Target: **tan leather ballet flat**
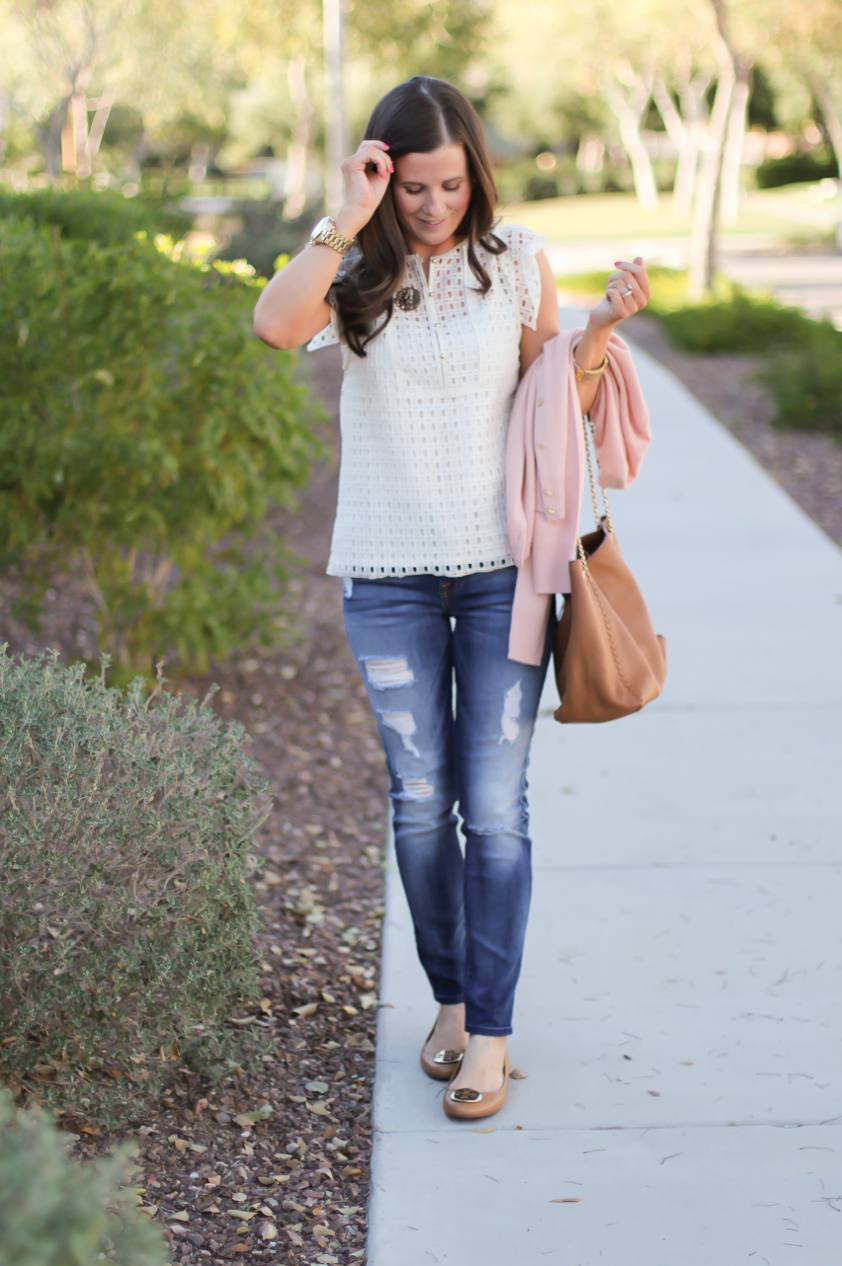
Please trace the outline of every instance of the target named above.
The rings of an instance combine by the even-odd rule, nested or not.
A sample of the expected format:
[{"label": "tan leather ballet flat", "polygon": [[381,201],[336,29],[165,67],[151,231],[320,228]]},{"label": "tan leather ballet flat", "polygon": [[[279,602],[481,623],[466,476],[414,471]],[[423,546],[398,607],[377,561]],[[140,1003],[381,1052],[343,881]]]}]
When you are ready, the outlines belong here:
[{"label": "tan leather ballet flat", "polygon": [[427,1075],[434,1079],[449,1081],[461,1063],[463,1056],[463,1052],[454,1050],[443,1050],[436,1053],[432,1060],[427,1057],[425,1053],[426,1046],[435,1031],[435,1024],[427,1037],[420,1055],[421,1065]]},{"label": "tan leather ballet flat", "polygon": [[447,1089],[444,1096],[444,1110],[449,1117],[456,1119],[474,1119],[489,1116],[500,1110],[505,1102],[510,1070],[510,1062],[507,1054],[504,1060],[502,1085],[498,1090],[491,1092],[480,1092],[467,1088],[461,1088],[455,1091]]}]

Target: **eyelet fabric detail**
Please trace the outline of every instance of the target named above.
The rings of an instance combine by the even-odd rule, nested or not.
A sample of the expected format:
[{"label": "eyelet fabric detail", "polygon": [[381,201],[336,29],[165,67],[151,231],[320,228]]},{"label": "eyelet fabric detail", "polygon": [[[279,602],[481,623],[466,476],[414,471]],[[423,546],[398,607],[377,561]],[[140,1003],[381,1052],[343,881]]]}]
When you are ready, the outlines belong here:
[{"label": "eyelet fabric detail", "polygon": [[[327,572],[336,576],[459,575],[511,566],[513,561],[506,532],[505,461],[508,423],[518,379],[522,327],[536,328],[542,285],[536,255],[546,239],[521,226],[503,225],[493,231],[508,249],[496,256],[479,245],[476,253],[493,282],[483,297],[469,265],[464,241],[431,261],[428,281],[419,256],[408,256],[401,286],[421,292],[418,307],[395,311],[385,329],[368,344],[363,359],[343,348],[344,375],[340,408],[342,447],[338,508]],[[334,315],[330,324],[307,345],[311,351],[338,341]]]}]

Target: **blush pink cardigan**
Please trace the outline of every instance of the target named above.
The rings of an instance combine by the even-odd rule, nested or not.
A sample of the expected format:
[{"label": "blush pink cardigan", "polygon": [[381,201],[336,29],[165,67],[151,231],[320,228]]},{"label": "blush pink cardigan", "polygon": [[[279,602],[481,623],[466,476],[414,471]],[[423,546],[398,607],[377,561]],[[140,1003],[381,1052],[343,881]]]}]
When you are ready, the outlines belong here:
[{"label": "blush pink cardigan", "polygon": [[[574,559],[586,469],[582,420],[571,354],[584,330],[564,331],[547,343],[521,381],[514,400],[508,436],[506,466],[507,530],[518,573],[510,630],[509,659],[527,664],[540,665],[552,595],[570,593],[569,562]],[[609,363],[590,411],[602,487],[624,489],[636,478],[651,438],[648,415],[628,345],[614,333],[608,344]]]}]

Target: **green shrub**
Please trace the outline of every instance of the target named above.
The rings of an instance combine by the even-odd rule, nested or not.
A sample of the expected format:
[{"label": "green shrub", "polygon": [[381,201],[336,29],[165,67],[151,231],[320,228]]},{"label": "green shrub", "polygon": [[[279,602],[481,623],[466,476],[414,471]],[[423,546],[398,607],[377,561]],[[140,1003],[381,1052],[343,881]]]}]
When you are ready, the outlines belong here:
[{"label": "green shrub", "polygon": [[114,191],[95,192],[84,190],[65,191],[45,189],[31,192],[14,193],[0,190],[0,219],[29,220],[38,226],[58,226],[66,239],[114,244],[129,241],[136,232],[167,233],[180,238],[191,226],[191,217],[175,208],[157,201],[138,197],[129,199]]},{"label": "green shrub", "polygon": [[68,1159],[63,1140],[41,1112],[16,1112],[7,1097],[0,1092],[0,1266],[93,1266],[97,1260],[115,1262],[117,1266],[166,1266],[170,1258],[161,1232],[133,1207],[132,1191],[122,1188],[128,1159],[125,1151],[85,1166]]},{"label": "green shrub", "polygon": [[550,174],[538,173],[529,176],[524,187],[523,196],[525,201],[536,201],[559,197],[559,187],[558,180]]},{"label": "green shrub", "polygon": [[759,376],[771,389],[776,403],[776,415],[773,421],[775,426],[822,432],[832,435],[842,443],[842,334],[828,322],[815,323],[812,337],[806,345],[793,352],[783,352],[768,360],[761,369]]},{"label": "green shrub", "polygon": [[243,729],[220,721],[208,704],[181,699],[159,687],[148,697],[139,678],[126,694],[85,678],[83,665],[63,667],[52,654],[18,661],[1,650],[0,661],[0,1075],[65,1111],[112,1121],[137,1110],[136,1098],[157,1093],[176,1068],[221,1069],[241,1038],[224,1024],[234,1008],[257,996],[259,973],[254,934],[258,916],[248,875],[255,863],[248,849],[264,816],[264,790],[243,747]]},{"label": "green shrub", "polygon": [[259,535],[270,504],[289,504],[317,449],[305,389],[292,381],[293,353],[271,352],[255,338],[251,325],[256,283],[236,265],[194,266],[177,262],[164,238],[156,246],[141,238],[114,247],[86,241],[61,242],[57,229],[38,229],[28,222],[0,221],[0,565],[20,567],[32,613],[36,614],[52,567],[74,568],[96,608],[101,649],[112,655],[126,681],[136,672],[150,674],[157,657],[174,649],[186,665],[205,669],[209,655],[222,657],[254,636],[268,643],[275,635],[281,551],[276,540]]},{"label": "green shrub", "polygon": [[718,278],[718,299],[700,304],[679,303],[674,293],[667,298],[658,294],[658,285],[653,285],[652,314],[659,318],[673,342],[683,350],[698,353],[754,353],[762,357],[758,378],[770,387],[777,408],[772,425],[829,433],[842,440],[842,335],[828,320],[818,321],[806,316],[800,309],[784,306],[771,297],[760,294],[751,295]]},{"label": "green shrub", "polygon": [[674,343],[685,350],[695,352],[763,352],[782,344],[792,348],[808,345],[816,323],[796,308],[786,307],[771,299],[749,296],[735,287],[730,297],[712,302],[692,304],[670,310],[653,305],[653,313],[658,316]]},{"label": "green shrub", "polygon": [[805,182],[838,177],[839,170],[835,155],[829,150],[805,152],[767,160],[756,168],[756,181],[758,188],[765,189]]},{"label": "green shrub", "polygon": [[121,1186],[127,1166],[125,1152],[91,1164],[81,1165],[68,1158],[62,1139],[41,1112],[16,1112],[5,1095],[0,1094],[0,1266],[90,1266],[103,1259],[119,1266],[166,1266],[170,1258],[161,1232],[133,1207],[132,1194]]},{"label": "green shrub", "polygon": [[292,256],[306,243],[313,225],[320,216],[318,208],[311,205],[298,218],[288,221],[283,219],[281,205],[271,198],[260,201],[240,202],[233,209],[233,214],[240,218],[242,226],[226,246],[218,252],[216,258],[223,261],[246,260],[260,277],[270,278],[275,274],[277,256]]}]

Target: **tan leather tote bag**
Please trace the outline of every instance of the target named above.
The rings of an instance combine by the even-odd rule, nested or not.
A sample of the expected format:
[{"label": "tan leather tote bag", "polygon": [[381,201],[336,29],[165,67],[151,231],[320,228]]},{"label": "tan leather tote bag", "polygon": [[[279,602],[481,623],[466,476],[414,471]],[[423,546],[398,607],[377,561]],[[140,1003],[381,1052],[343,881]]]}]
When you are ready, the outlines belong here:
[{"label": "tan leather tote bag", "polygon": [[571,590],[556,630],[553,651],[555,675],[561,702],[553,717],[561,723],[606,722],[640,710],[661,693],[666,675],[666,639],[655,634],[643,596],[621,555],[611,519],[607,498],[602,490],[605,514],[600,520],[590,453],[588,427],[585,421],[585,446],[596,530],[577,539],[578,556],[570,565]]}]

